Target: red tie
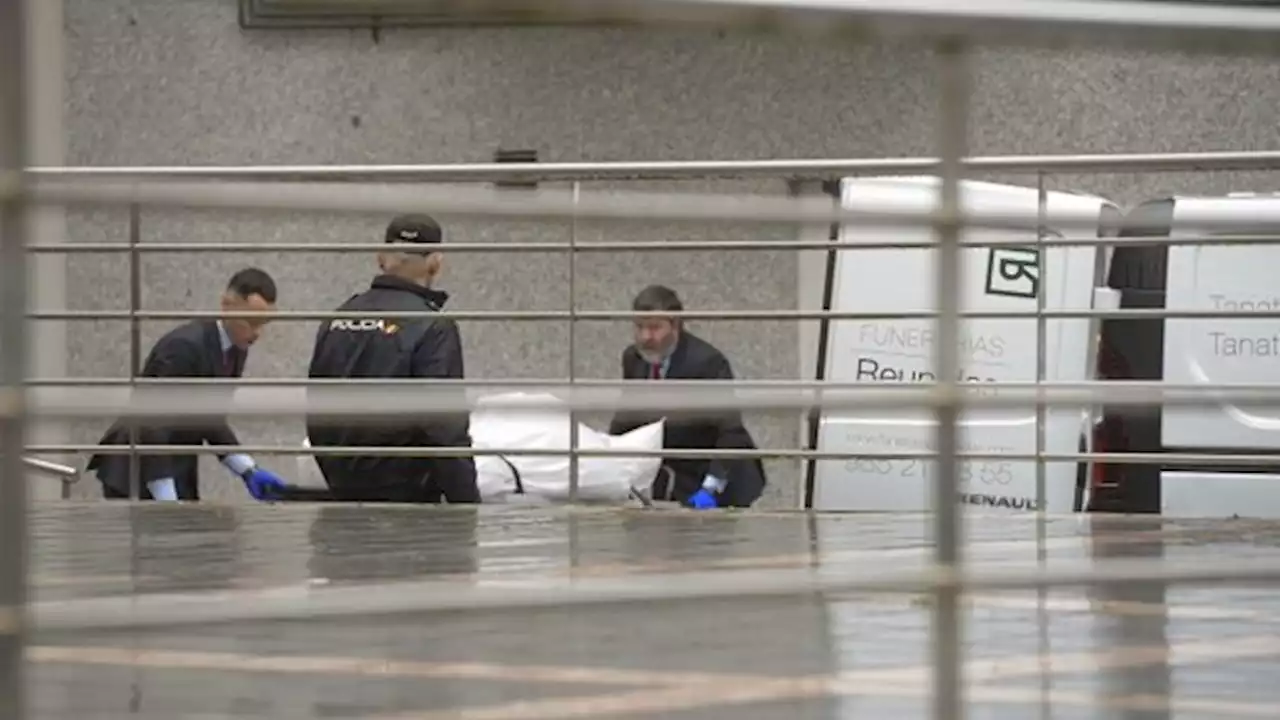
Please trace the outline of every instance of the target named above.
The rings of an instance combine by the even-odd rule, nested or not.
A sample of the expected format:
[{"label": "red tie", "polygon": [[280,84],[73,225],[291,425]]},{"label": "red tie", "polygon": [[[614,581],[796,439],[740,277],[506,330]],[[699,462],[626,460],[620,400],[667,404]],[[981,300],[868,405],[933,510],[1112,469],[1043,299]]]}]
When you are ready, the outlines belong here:
[{"label": "red tie", "polygon": [[229,377],[233,374],[234,364],[234,350],[229,349],[223,352],[223,362],[225,375]]},{"label": "red tie", "polygon": [[651,364],[651,372],[650,379],[662,379],[661,364]]}]

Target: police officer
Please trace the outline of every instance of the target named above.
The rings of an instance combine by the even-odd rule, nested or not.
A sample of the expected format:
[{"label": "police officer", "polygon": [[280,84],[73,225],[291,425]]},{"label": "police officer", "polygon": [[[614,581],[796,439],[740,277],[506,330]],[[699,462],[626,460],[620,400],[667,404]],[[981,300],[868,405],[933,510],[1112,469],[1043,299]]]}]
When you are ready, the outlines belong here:
[{"label": "police officer", "polygon": [[[320,324],[308,375],[313,378],[464,378],[463,352],[456,322],[443,318],[396,319],[380,317],[380,312],[440,311],[449,295],[432,287],[442,268],[442,257],[438,249],[444,234],[434,219],[425,215],[405,215],[392,220],[384,236],[387,243],[423,245],[422,252],[384,251],[377,256],[381,274],[374,278],[370,289],[349,299],[337,311],[367,314],[357,319],[337,318]],[[340,456],[316,454],[318,464],[333,495],[339,500],[367,502],[427,502],[476,503],[480,501],[473,459],[445,457]],[[425,416],[422,420],[361,425],[311,419],[308,423],[308,438],[313,447],[355,446],[440,447],[470,447],[469,417],[465,414]]]}]

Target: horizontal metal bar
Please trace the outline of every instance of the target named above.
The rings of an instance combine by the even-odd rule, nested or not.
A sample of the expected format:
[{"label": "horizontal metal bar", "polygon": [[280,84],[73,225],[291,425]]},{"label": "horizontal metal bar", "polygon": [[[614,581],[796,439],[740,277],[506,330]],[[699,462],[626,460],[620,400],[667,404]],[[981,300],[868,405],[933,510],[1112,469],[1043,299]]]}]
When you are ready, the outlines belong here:
[{"label": "horizontal metal bar", "polygon": [[24,457],[23,460],[24,464],[31,468],[58,476],[64,480],[78,476],[79,472],[76,468],[36,458]]},{"label": "horizontal metal bar", "polygon": [[[1267,9],[1200,3],[1137,2],[1121,0],[1040,0],[1033,3],[1022,0],[976,0],[959,4],[944,0],[656,0],[640,3],[588,3],[572,0],[558,0],[549,6],[539,6],[541,15],[556,7],[584,21],[606,20],[751,29],[845,41],[899,40],[904,36],[935,43],[998,44],[1033,47],[1070,45],[1114,48],[1131,51],[1137,48],[1180,52],[1201,51],[1221,54],[1276,53],[1280,19]],[[529,2],[506,0],[497,7],[529,7]]]},{"label": "horizontal metal bar", "polygon": [[292,377],[272,378],[268,377],[212,378],[159,378],[118,376],[120,377],[74,377],[28,378],[23,383],[29,387],[129,387],[136,386],[223,387],[321,387],[326,386],[353,387],[396,388],[403,390],[415,390],[427,387],[457,386],[463,388],[488,389],[492,391],[516,391],[530,387],[545,391],[549,387],[566,388],[575,385],[590,385],[601,382],[611,387],[619,381],[604,379],[530,378],[469,378],[464,380],[439,378],[316,378]]},{"label": "horizontal metal bar", "polygon": [[[38,384],[73,390],[98,390],[106,396],[120,396],[128,386],[138,385],[140,394],[166,396],[194,392],[206,397],[217,396],[229,400],[240,391],[266,399],[270,390],[285,389],[289,398],[303,398],[302,389],[316,389],[324,397],[384,398],[410,391],[451,397],[468,390],[485,391],[485,397],[496,402],[498,395],[508,392],[521,392],[531,395],[559,395],[567,392],[593,396],[601,392],[655,394],[669,400],[708,394],[730,398],[737,392],[879,393],[884,390],[905,398],[936,387],[932,383],[876,382],[786,379],[750,379],[716,380],[668,379],[656,384],[651,379],[575,378],[490,378],[468,379],[444,378],[151,378],[71,378],[41,379]],[[1255,393],[1264,398],[1280,397],[1280,383],[1181,384],[1146,380],[1117,380],[1070,382],[1028,380],[961,383],[960,388],[983,394],[1044,390],[1067,391],[1098,389],[1105,392],[1166,390],[1175,395],[1187,392],[1223,393],[1223,398]],[[31,387],[31,392],[38,397],[62,397],[68,393]],[[519,407],[549,408],[534,402]],[[120,388],[105,391],[103,385]],[[677,407],[691,404],[676,402]]]},{"label": "horizontal metal bar", "polygon": [[[938,246],[935,239],[905,240],[805,241],[801,240],[739,241],[634,241],[566,243],[551,242],[447,243],[448,252],[518,253],[533,252],[650,252],[820,250],[932,249]],[[165,252],[182,253],[227,252],[371,253],[402,249],[420,251],[420,246],[361,243],[178,243],[155,242],[132,246],[127,243],[60,243],[27,246],[28,253],[44,254],[125,253],[136,251],[143,254]],[[1280,233],[1273,235],[1102,238],[1096,237],[1047,237],[1041,240],[1013,238],[981,238],[961,239],[960,246],[974,248],[1003,247],[1024,247],[1034,244],[1045,247],[1241,246],[1280,244]]]},{"label": "horizontal metal bar", "polygon": [[[382,11],[380,2],[368,3],[363,1],[356,7],[337,8],[332,12],[315,12],[316,0],[299,5],[296,1],[285,0],[284,4],[265,0],[239,0],[242,9],[240,23],[241,28],[251,30],[382,29],[427,28],[438,30],[449,28],[477,29],[518,26],[522,28],[534,28],[540,26],[560,26],[570,23],[583,27],[591,27],[592,23],[575,21],[569,18],[530,20],[526,12],[499,13],[479,8],[445,11],[442,15],[439,4],[403,8],[392,15]],[[391,6],[403,4],[394,1]]]},{"label": "horizontal metal bar", "polygon": [[[936,460],[939,455],[933,451],[909,451],[887,452],[813,450],[800,448],[723,449],[719,448],[597,449],[559,447],[553,448],[501,448],[358,446],[313,447],[268,445],[241,445],[237,450],[257,455],[312,456],[354,455],[388,457],[492,457],[497,456],[611,458],[657,457],[667,459],[727,459],[740,458],[842,460]],[[1200,453],[1008,453],[957,451],[956,456],[962,460],[1012,462],[1093,462],[1129,465],[1180,465],[1203,464],[1246,467],[1280,465],[1280,453],[1243,455]],[[84,443],[29,445],[26,451],[34,454],[87,453],[110,455],[129,455],[134,451],[130,446],[108,446]],[[227,450],[216,446],[154,445],[135,445],[138,452],[151,455],[219,454]]]},{"label": "horizontal metal bar", "polygon": [[[654,387],[649,380],[624,380],[604,378],[488,378],[469,379],[439,378],[310,378],[295,377],[277,378],[153,378],[149,377],[89,378],[66,377],[29,380],[27,385],[64,388],[127,387],[135,385],[154,389],[166,388],[173,392],[183,392],[193,389],[204,391],[214,388],[225,395],[233,388],[333,388],[341,392],[352,391],[358,396],[362,389],[384,389],[402,392],[454,388],[454,392],[473,389],[496,393],[512,391],[555,393],[576,388],[593,388],[617,391],[644,389],[648,391]],[[792,390],[856,389],[868,387],[868,383],[842,383],[837,381],[736,379],[731,381],[670,379],[662,381],[664,387],[697,389]],[[904,387],[899,384],[884,384],[883,387]],[[1015,387],[1028,387],[1015,383]]]},{"label": "horizontal metal bar", "polygon": [[[1197,50],[1231,54],[1275,51],[1275,41],[1269,36],[1278,22],[1263,9],[1210,3],[1060,1],[979,0],[962,4],[948,4],[947,0],[660,0],[621,3],[577,0],[487,0],[469,7],[453,4],[453,17],[522,18],[521,23],[627,24],[747,30],[846,41],[900,40],[904,36],[921,41],[1058,47],[1065,43],[1123,49]],[[440,16],[440,10],[412,0],[378,0],[365,14],[386,17]]]},{"label": "horizontal metal bar", "polygon": [[[674,161],[403,165],[182,166],[36,166],[27,170],[38,178],[64,180],[86,178],[115,179],[179,179],[281,181],[490,182],[513,181],[675,180],[744,178],[835,179],[850,176],[885,175],[931,175],[941,172],[940,160],[928,157],[875,159],[807,159],[708,161]],[[971,157],[961,161],[967,174],[1082,173],[1124,173],[1280,170],[1280,151],[990,156]]]},{"label": "horizontal metal bar", "polygon": [[[465,384],[420,387],[411,392],[388,387],[220,388],[172,383],[165,387],[42,387],[25,389],[27,413],[35,417],[160,419],[173,424],[199,424],[211,417],[276,418],[291,416],[346,419],[351,422],[383,421],[392,418],[464,413],[479,409],[515,414],[542,414],[549,410],[604,413],[625,412],[661,413],[669,417],[733,411],[787,411],[824,409],[830,412],[921,408],[960,403],[972,410],[1042,407],[1086,408],[1098,405],[1201,406],[1229,403],[1241,407],[1280,407],[1280,385],[1230,384],[1208,386],[1136,381],[1073,383],[963,383],[951,391],[932,383],[855,383],[808,387],[804,383],[662,382],[633,381],[612,386],[597,385],[519,386],[528,396],[484,396],[466,391]],[[14,412],[23,400],[0,390],[0,414]],[[549,405],[543,393],[556,396],[555,406]]]},{"label": "horizontal metal bar", "polygon": [[[323,321],[341,319],[368,319],[371,313],[327,311],[294,311],[288,310],[268,312],[254,311],[193,310],[189,311],[141,310],[49,310],[28,312],[27,318],[31,320],[126,320],[135,318],[143,320],[165,320],[258,318],[276,321]],[[394,311],[378,312],[377,317],[384,320],[433,319],[445,318],[462,321],[545,321],[570,319],[570,312],[566,310],[524,311]]]},{"label": "horizontal metal bar", "polygon": [[[934,310],[903,310],[878,312],[833,310],[688,310],[684,311],[564,310],[508,311],[503,310],[459,311],[379,311],[375,317],[386,320],[434,318],[446,318],[460,321],[619,321],[650,317],[674,318],[709,321],[797,321],[827,319],[832,320],[934,320],[940,314]],[[29,320],[51,321],[128,320],[133,318],[158,321],[223,318],[260,318],[274,321],[324,321],[342,319],[369,319],[372,313],[311,310],[307,311],[139,310],[37,310],[26,313]],[[1121,309],[1053,309],[1023,311],[969,310],[959,311],[960,318],[979,319],[1112,319],[1220,319],[1253,320],[1280,318],[1280,310],[1222,310],[1125,308]]]},{"label": "horizontal metal bar", "polygon": [[[309,378],[302,377],[180,378],[122,377],[78,377],[32,378],[25,381],[27,387],[76,389],[112,387],[116,388],[143,387],[156,389],[167,388],[174,392],[196,389],[207,390],[213,387],[225,393],[237,388],[308,388],[321,387],[340,388],[344,390],[375,389],[418,392],[424,388],[438,390],[453,387],[455,391],[484,390],[488,394],[511,392],[557,393],[575,388],[598,388],[620,391],[648,388],[650,380],[623,380],[604,378],[469,378],[465,379],[435,378]],[[839,390],[877,387],[874,383],[856,383],[827,380],[822,381],[737,379],[729,382],[723,381],[669,379],[663,381],[665,386],[678,388],[713,389],[733,388],[745,390]],[[886,383],[879,386],[890,388],[903,387],[898,384]],[[1030,387],[1015,382],[1014,387]]]},{"label": "horizontal metal bar", "polygon": [[[651,224],[657,221],[761,224],[838,223],[883,229],[963,221],[965,226],[1025,230],[1038,220],[1034,213],[965,212],[962,219],[942,212],[891,212],[842,209],[824,197],[697,193],[583,192],[555,189],[528,190],[515,193],[491,188],[438,187],[345,183],[254,183],[238,181],[139,180],[113,181],[91,180],[43,180],[32,184],[27,200],[37,204],[72,205],[129,205],[186,208],[212,208],[282,212],[363,213],[385,216],[406,212],[421,212],[458,217],[480,217],[505,220],[562,219],[632,221]],[[1061,231],[1096,230],[1098,212],[1075,208],[1055,211],[1044,221]],[[1237,226],[1247,232],[1257,226],[1246,218],[1224,218],[1220,224],[1224,231]]]},{"label": "horizontal metal bar", "polygon": [[[632,575],[619,577],[560,577],[548,574],[486,578],[480,575],[470,582],[436,580],[320,587],[309,584],[264,589],[142,594],[120,597],[37,601],[27,606],[36,632],[63,632],[89,629],[162,627],[237,622],[313,619],[449,611],[508,610],[550,607],[559,609],[596,604],[652,603],[696,599],[767,597],[796,597],[827,593],[924,593],[947,587],[972,592],[1082,586],[1105,586],[1156,583],[1163,585],[1271,584],[1280,581],[1280,561],[1244,559],[1198,561],[1142,558],[1093,561],[1055,561],[1052,566],[967,564],[961,569],[927,567],[922,569],[872,568],[863,563],[855,570],[822,568],[751,570],[699,570],[695,572]],[[442,508],[440,512],[475,512],[469,508]]]},{"label": "horizontal metal bar", "polygon": [[[28,246],[27,252],[42,254],[123,253],[135,251],[142,254],[169,252],[176,253],[226,252],[233,253],[266,252],[347,253],[371,254],[398,250],[422,252],[422,245],[387,244],[366,242],[359,243],[198,243],[146,242],[135,247],[125,243],[59,243]],[[486,243],[448,242],[448,252],[518,253],[535,252],[567,252],[570,248],[569,243],[553,242],[502,242]],[[683,249],[684,242],[649,242],[640,244],[639,250]],[[740,249],[757,249],[758,243],[745,241],[732,244],[745,246]],[[628,243],[599,243],[601,250],[617,249],[612,247]],[[584,247],[596,249],[595,244]],[[714,245],[717,243],[692,243]]]}]

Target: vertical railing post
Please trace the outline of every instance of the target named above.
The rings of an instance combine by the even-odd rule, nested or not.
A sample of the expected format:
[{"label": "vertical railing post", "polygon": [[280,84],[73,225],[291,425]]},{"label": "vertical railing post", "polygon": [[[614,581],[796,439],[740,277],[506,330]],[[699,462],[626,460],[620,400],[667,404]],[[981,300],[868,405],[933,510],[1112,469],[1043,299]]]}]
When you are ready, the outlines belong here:
[{"label": "vertical railing post", "polygon": [[937,47],[940,77],[939,146],[942,174],[939,190],[936,229],[938,243],[935,255],[937,324],[935,347],[937,383],[936,429],[937,467],[933,485],[933,503],[935,559],[939,574],[934,605],[933,630],[934,720],[962,720],[964,716],[960,648],[961,635],[959,605],[960,589],[954,581],[960,562],[963,518],[960,511],[958,493],[959,464],[957,455],[959,418],[963,403],[957,383],[959,359],[959,322],[962,212],[960,193],[963,159],[966,154],[969,98],[968,49],[958,40],[946,40]]},{"label": "vertical railing post", "polygon": [[[129,205],[128,243],[129,247],[129,320],[130,327],[129,362],[129,393],[131,398],[137,395],[137,379],[141,369],[141,334],[138,313],[142,308],[141,231],[141,209],[137,202]],[[129,422],[129,501],[139,500],[142,496],[141,461],[138,453],[139,437],[139,422],[135,419]],[[138,575],[139,545],[139,533],[136,524],[130,534],[130,570],[133,575]],[[134,651],[140,650],[136,636],[132,644]]]},{"label": "vertical railing post", "polygon": [[[1044,172],[1037,172],[1038,201],[1036,253],[1040,276],[1036,299],[1036,383],[1038,392],[1046,379],[1047,323],[1045,315],[1047,273],[1044,240],[1047,234],[1047,215],[1048,203]],[[1046,498],[1046,470],[1044,458],[1046,439],[1046,408],[1037,402],[1035,429],[1035,484],[1037,515],[1037,532],[1040,532],[1044,517]]]},{"label": "vertical railing post", "polygon": [[[1048,203],[1044,172],[1037,173],[1038,207],[1036,253],[1040,276],[1036,300],[1036,384],[1038,393],[1046,379],[1047,333],[1047,320],[1045,315],[1047,275],[1044,242],[1047,232],[1047,209]],[[1037,516],[1037,538],[1042,532],[1046,509],[1046,470],[1044,458],[1046,441],[1046,407],[1037,401],[1035,412],[1035,485]]]},{"label": "vertical railing post", "polygon": [[[1047,321],[1045,316],[1046,290],[1049,272],[1044,240],[1048,233],[1048,200],[1045,173],[1040,170],[1037,175],[1038,208],[1036,254],[1039,273],[1036,319],[1036,378],[1037,394],[1042,389],[1047,373]],[[1042,566],[1047,560],[1047,493],[1046,489],[1047,471],[1045,459],[1047,408],[1037,401],[1035,412],[1035,495],[1036,499],[1035,524],[1037,564]],[[1047,609],[1048,589],[1042,586],[1037,589],[1037,617],[1040,657],[1043,664],[1049,655],[1048,613]],[[1050,678],[1048,667],[1042,667],[1040,712],[1042,720],[1048,720],[1052,714],[1048,702]]]},{"label": "vertical railing post", "polygon": [[[577,355],[576,347],[577,305],[577,281],[576,272],[577,250],[577,230],[578,220],[576,214],[571,219],[569,232],[568,267],[568,298],[569,310],[568,333],[568,375],[570,392],[573,392],[576,377]],[[579,441],[578,414],[571,409],[570,413],[569,452],[569,503],[576,503],[579,495],[579,460],[578,449]],[[580,198],[581,183],[575,180],[572,185],[572,197],[575,208]]]},{"label": "vertical railing post", "polygon": [[[569,493],[570,513],[568,520],[569,563],[572,569],[578,566],[580,552],[578,519],[571,506],[578,502],[580,481],[579,432],[579,414],[571,408],[569,415]],[[576,213],[570,218],[568,260],[568,301],[569,309],[568,332],[568,377],[570,394],[572,398],[577,376],[577,276],[576,272],[578,219]],[[581,183],[575,180],[572,184],[572,196],[575,209],[580,198]]]},{"label": "vertical railing post", "polygon": [[27,355],[27,262],[26,249],[29,221],[26,203],[27,128],[26,47],[27,10],[24,0],[0,0],[0,719],[21,720],[26,717],[25,662],[28,533],[28,510],[27,483],[24,459],[26,423],[25,390]]},{"label": "vertical railing post", "polygon": [[[137,315],[141,308],[141,265],[140,246],[141,236],[140,221],[141,209],[137,203],[129,205],[129,321],[130,325],[129,380],[130,396],[137,392],[137,378],[141,368],[141,341],[140,322]],[[141,466],[138,450],[138,426],[136,421],[130,421],[129,426],[129,498],[138,500],[141,496]]]}]

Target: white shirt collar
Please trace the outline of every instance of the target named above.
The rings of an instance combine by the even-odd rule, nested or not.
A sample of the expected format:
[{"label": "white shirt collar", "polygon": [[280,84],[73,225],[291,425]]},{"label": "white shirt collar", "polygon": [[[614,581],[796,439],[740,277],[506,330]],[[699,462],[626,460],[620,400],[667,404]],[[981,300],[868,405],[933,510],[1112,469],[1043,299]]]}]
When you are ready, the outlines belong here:
[{"label": "white shirt collar", "polygon": [[232,348],[233,344],[225,327],[222,320],[217,320],[216,323],[219,334],[221,348],[224,353],[228,351]]}]

